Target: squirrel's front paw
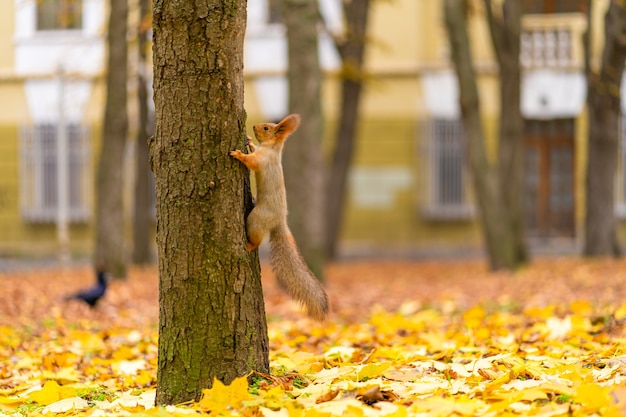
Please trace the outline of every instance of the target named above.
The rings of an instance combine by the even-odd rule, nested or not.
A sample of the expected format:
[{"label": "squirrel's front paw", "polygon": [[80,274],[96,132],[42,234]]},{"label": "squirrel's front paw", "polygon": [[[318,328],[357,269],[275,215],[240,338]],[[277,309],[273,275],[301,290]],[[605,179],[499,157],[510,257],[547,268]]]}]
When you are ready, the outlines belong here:
[{"label": "squirrel's front paw", "polygon": [[236,150],[234,151],[230,151],[229,154],[231,156],[238,159],[243,154],[240,150]]}]

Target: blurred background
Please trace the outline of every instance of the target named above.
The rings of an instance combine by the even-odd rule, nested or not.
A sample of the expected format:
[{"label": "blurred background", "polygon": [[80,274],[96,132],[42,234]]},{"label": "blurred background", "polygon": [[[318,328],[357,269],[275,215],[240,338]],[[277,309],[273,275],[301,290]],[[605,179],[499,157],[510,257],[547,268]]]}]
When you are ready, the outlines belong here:
[{"label": "blurred background", "polygon": [[[303,22],[279,0],[247,0],[248,16],[244,56],[245,98],[249,135],[253,123],[279,120],[294,109],[290,91],[290,56],[288,23],[316,28],[318,59],[307,65],[319,66],[319,148],[327,186],[346,183],[329,193],[325,219],[336,216],[326,238],[330,259],[361,256],[400,257],[478,256],[483,254],[480,212],[470,171],[459,84],[451,52],[443,0],[318,0],[316,22]],[[0,0],[0,258],[39,258],[88,259],[94,252],[97,169],[102,147],[108,72],[119,70],[107,60],[108,52],[119,46],[108,42],[110,1],[106,0]],[[520,21],[518,58],[523,165],[521,186],[524,241],[532,253],[581,253],[586,234],[587,174],[589,127],[587,100],[589,74],[601,71],[608,0],[531,0],[518,2]],[[153,131],[151,32],[151,5],[144,0],[125,1],[127,17],[125,55],[128,123],[122,158],[116,162],[123,175],[124,240],[129,258],[140,264],[154,262],[155,202],[145,143]],[[454,1],[464,10],[488,161],[497,160],[502,103],[499,56],[494,51],[492,22],[506,23],[508,1]],[[614,128],[619,150],[608,154],[614,164],[611,204],[616,238],[626,233],[626,204],[624,154],[626,136],[621,123]],[[613,95],[622,109],[626,100],[618,85]],[[286,177],[309,176],[309,168],[295,174],[286,169]],[[339,143],[350,143],[341,158]],[[298,147],[296,134],[286,147]],[[304,100],[315,100],[292,88]]]}]

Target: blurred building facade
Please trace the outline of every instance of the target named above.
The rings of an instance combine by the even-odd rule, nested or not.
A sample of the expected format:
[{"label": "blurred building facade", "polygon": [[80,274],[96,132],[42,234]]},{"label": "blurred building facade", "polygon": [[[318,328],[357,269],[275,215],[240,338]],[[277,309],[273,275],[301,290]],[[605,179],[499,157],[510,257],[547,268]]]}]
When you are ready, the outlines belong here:
[{"label": "blurred building facade", "polygon": [[[464,139],[458,104],[458,91],[450,60],[440,0],[396,0],[373,3],[367,37],[366,78],[354,165],[350,171],[349,190],[340,245],[344,250],[395,249],[409,253],[434,250],[480,248],[480,233],[465,158]],[[106,0],[0,0],[4,12],[0,18],[0,254],[52,253],[56,250],[59,196],[66,201],[72,251],[90,253],[95,174],[104,104]],[[575,246],[580,242],[583,224],[586,133],[584,58],[582,35],[587,29],[583,0],[542,0],[527,2],[528,12],[523,18],[522,53],[522,109],[525,120],[525,202],[527,233],[532,242]],[[246,101],[249,123],[278,119],[287,113],[286,52],[285,30],[273,10],[272,0],[248,0],[248,25],[245,52]],[[480,1],[474,4],[470,29],[486,131],[492,144],[498,131],[498,71]],[[343,29],[340,0],[319,0],[326,28],[320,35],[320,58],[326,73],[323,94],[327,151],[332,150],[332,139],[339,112],[339,58],[329,34]],[[597,60],[602,48],[603,16],[608,0],[594,1],[592,49]],[[616,184],[618,216],[626,216],[626,185],[623,150]]]}]

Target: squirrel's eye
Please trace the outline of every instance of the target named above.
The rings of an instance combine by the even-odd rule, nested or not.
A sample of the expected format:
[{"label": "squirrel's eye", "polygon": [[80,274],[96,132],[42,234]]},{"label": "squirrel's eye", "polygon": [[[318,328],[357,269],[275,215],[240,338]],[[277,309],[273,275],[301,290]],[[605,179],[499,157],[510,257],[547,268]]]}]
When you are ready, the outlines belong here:
[{"label": "squirrel's eye", "polygon": [[269,130],[269,127],[268,126],[264,126],[264,130],[267,130],[265,131]]}]

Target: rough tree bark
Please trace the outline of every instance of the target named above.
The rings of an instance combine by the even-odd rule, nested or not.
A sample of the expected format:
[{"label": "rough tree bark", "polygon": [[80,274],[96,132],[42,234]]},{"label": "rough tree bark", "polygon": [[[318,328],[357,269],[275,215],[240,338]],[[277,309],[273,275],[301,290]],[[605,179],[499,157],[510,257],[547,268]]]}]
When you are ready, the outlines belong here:
[{"label": "rough tree bark", "polygon": [[486,151],[483,128],[480,117],[480,103],[467,28],[467,3],[456,0],[444,0],[445,22],[451,48],[451,56],[459,84],[461,113],[468,146],[468,157],[478,205],[482,230],[489,259],[490,269],[513,269],[519,265],[516,255],[515,241],[511,232],[510,221],[505,203],[500,189],[499,172],[497,168],[489,162]]},{"label": "rough tree bark", "polygon": [[203,389],[211,386],[215,377],[227,383],[254,370],[268,371],[268,340],[257,252],[247,253],[246,246],[245,218],[252,205],[247,168],[227,154],[231,150],[245,148],[245,113],[243,105],[243,46],[246,23],[246,0],[155,0],[153,8],[154,47],[154,93],[156,116],[156,133],[150,147],[151,163],[155,176],[157,204],[157,237],[159,280],[159,349],[156,404],[171,404],[199,398]]},{"label": "rough tree bark", "polygon": [[[621,252],[618,241],[616,227],[614,186],[619,152],[619,130],[621,113],[620,98],[621,84],[626,58],[626,1],[611,0],[605,16],[604,48],[601,58],[599,73],[592,70],[591,65],[587,65],[589,127],[588,136],[588,157],[586,181],[586,207],[585,238],[583,252],[584,256],[619,256]],[[586,54],[590,55],[588,48]]]},{"label": "rough tree bark", "polygon": [[529,257],[524,236],[523,188],[524,167],[523,117],[521,113],[521,88],[520,43],[522,7],[522,0],[505,0],[499,7],[499,13],[494,13],[492,0],[484,0],[491,37],[499,67],[500,85],[500,115],[498,149],[498,176],[500,184],[500,191],[507,213],[510,237],[507,241],[510,259],[507,263],[510,267],[515,268],[527,262]]},{"label": "rough tree bark", "polygon": [[106,100],[102,143],[97,174],[95,248],[94,260],[98,268],[103,268],[119,278],[126,278],[127,260],[123,215],[123,163],[127,131],[127,45],[126,41],[127,29],[127,0],[111,0],[108,33],[108,50]]},{"label": "rough tree bark", "polygon": [[363,61],[366,42],[365,36],[367,25],[370,0],[352,0],[343,4],[346,26],[345,38],[335,40],[342,62],[341,112],[333,155],[330,178],[328,182],[326,214],[327,218],[326,243],[327,255],[333,260],[337,255],[337,248],[346,196],[346,187],[348,172],[351,165],[359,116],[360,98],[363,85]]},{"label": "rough tree bark", "polygon": [[322,75],[318,54],[318,31],[319,13],[317,0],[281,0],[281,12],[287,29],[288,59],[289,112],[300,114],[302,122],[299,128],[289,140],[285,147],[283,161],[289,211],[288,223],[305,260],[318,279],[323,280],[323,269],[325,261],[325,170],[321,147],[323,134],[323,121],[321,107],[321,89]]},{"label": "rough tree bark", "polygon": [[153,261],[152,250],[153,234],[154,228],[152,198],[152,185],[149,158],[148,137],[153,134],[153,122],[150,118],[148,109],[147,72],[147,61],[146,57],[148,41],[146,19],[150,11],[150,0],[140,0],[140,21],[138,29],[138,105],[139,123],[137,137],[135,167],[135,176],[133,228],[133,245],[132,262],[139,265],[148,264]]}]

